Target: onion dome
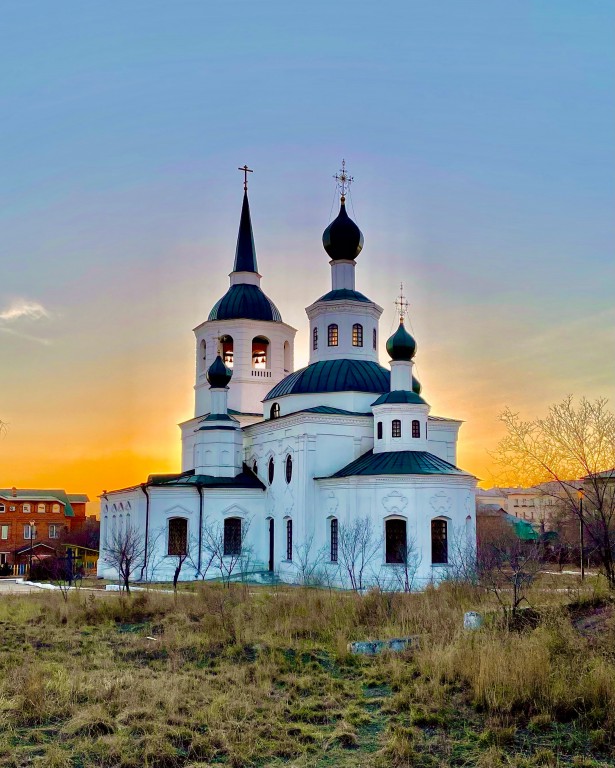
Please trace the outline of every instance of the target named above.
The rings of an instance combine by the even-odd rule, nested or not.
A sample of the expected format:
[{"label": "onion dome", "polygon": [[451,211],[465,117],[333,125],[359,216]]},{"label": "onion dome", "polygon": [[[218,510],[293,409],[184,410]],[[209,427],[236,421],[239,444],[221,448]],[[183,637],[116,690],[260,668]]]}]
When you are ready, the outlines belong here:
[{"label": "onion dome", "polygon": [[323,245],[325,250],[332,260],[354,260],[359,254],[362,249],[364,241],[363,236],[359,228],[346,212],[344,196],[342,197],[340,211],[338,215],[325,230],[322,237]]},{"label": "onion dome", "polygon": [[386,349],[392,361],[410,361],[416,353],[417,346],[415,340],[405,329],[402,318],[398,330],[387,340]]},{"label": "onion dome", "polygon": [[209,368],[206,375],[209,383],[212,388],[225,388],[231,380],[232,374],[232,370],[225,365],[220,355],[218,355],[213,363]]},{"label": "onion dome", "polygon": [[415,394],[420,395],[422,388],[421,384],[420,383],[416,377],[412,376],[412,390]]}]

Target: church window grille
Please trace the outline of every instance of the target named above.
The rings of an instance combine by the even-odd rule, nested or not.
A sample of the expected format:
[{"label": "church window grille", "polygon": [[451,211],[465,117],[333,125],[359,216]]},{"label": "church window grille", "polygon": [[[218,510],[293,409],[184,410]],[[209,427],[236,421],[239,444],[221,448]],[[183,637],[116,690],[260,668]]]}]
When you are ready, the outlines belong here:
[{"label": "church window grille", "polygon": [[330,558],[331,562],[338,562],[338,519],[332,518],[330,524]]},{"label": "church window grille", "polygon": [[406,521],[398,519],[386,520],[385,527],[386,551],[385,555],[386,563],[395,564],[402,564],[406,563],[407,557]]},{"label": "church window grille", "polygon": [[313,350],[317,350],[318,348],[318,328],[314,326],[313,333]]},{"label": "church window grille", "polygon": [[241,554],[242,522],[240,518],[226,518],[224,522],[224,547],[223,552],[224,556],[238,555]]},{"label": "church window grille", "polygon": [[188,521],[184,518],[171,518],[168,522],[168,555],[174,555],[178,556],[187,554],[188,534]]},{"label": "church window grille", "polygon": [[352,345],[356,347],[363,347],[363,326],[357,323],[353,325],[352,334]]},{"label": "church window grille", "polygon": [[373,349],[376,350],[377,348],[377,332],[375,328],[373,330]]},{"label": "church window grille", "polygon": [[432,560],[432,564],[448,564],[448,550],[447,531],[448,525],[446,520],[439,519],[431,520],[431,538]]},{"label": "church window grille", "polygon": [[275,470],[275,465],[273,457],[272,456],[269,460],[268,465],[268,480],[270,486],[273,482]]},{"label": "church window grille", "polygon": [[377,439],[381,440],[383,437],[383,423],[378,421],[377,426]]},{"label": "church window grille", "polygon": [[420,438],[420,424],[419,420],[413,420],[412,423],[412,438]]},{"label": "church window grille", "polygon": [[293,464],[291,455],[288,455],[286,459],[285,466],[285,475],[287,484],[290,484],[292,477]]},{"label": "church window grille", "polygon": [[273,419],[279,418],[281,414],[280,409],[279,403],[275,403],[271,406],[270,413],[270,418]]},{"label": "church window grille", "polygon": [[291,519],[288,519],[286,525],[286,559],[291,562],[293,558],[293,523]]},{"label": "church window grille", "polygon": [[395,438],[401,438],[401,420],[395,418],[392,422],[392,437]]},{"label": "church window grille", "polygon": [[328,326],[328,346],[338,346],[338,324],[332,324]]}]

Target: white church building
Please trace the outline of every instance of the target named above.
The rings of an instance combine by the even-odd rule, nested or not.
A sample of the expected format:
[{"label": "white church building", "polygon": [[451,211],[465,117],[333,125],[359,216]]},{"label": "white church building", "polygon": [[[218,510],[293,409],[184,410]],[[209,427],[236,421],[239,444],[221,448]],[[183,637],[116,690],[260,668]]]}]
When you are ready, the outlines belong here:
[{"label": "white church building", "polygon": [[321,238],[331,267],[331,290],[308,306],[310,358],[306,368],[293,370],[295,329],[283,322],[280,312],[260,287],[246,182],[230,288],[196,329],[195,416],[181,424],[182,472],[170,475],[150,475],[147,481],[101,495],[101,552],[97,575],[117,579],[113,550],[124,531],[136,532],[143,545],[131,579],[171,580],[183,553],[187,553],[179,578],[188,580],[250,573],[254,579],[273,577],[295,583],[308,573],[315,580],[349,588],[362,565],[361,587],[418,588],[442,580],[451,568],[453,543],[475,547],[475,477],[455,466],[460,421],[432,415],[412,370],[417,344],[404,325],[403,303],[398,330],[387,340],[388,365],[378,361],[379,323],[383,308],[355,288],[355,268],[363,247],[363,235],[345,210],[345,194],[349,179],[342,171],[340,212]]}]

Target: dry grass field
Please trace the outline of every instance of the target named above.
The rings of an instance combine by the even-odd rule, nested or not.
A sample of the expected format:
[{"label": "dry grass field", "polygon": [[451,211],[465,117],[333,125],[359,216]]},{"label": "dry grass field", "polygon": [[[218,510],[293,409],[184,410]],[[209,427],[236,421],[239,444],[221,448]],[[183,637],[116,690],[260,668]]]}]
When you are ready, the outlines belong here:
[{"label": "dry grass field", "polygon": [[[613,766],[615,743],[615,617],[608,599],[592,581],[581,593],[576,579],[560,580],[555,591],[542,581],[530,597],[537,610],[513,630],[505,626],[489,600],[478,589],[449,585],[412,595],[370,593],[365,596],[308,589],[205,585],[173,595],[141,591],[129,597],[74,592],[66,603],[58,593],[3,597],[0,601],[0,766],[51,768],[161,768],[223,766],[398,768],[405,766],[517,766]],[[408,636],[419,636],[420,647],[402,654],[360,658],[347,653],[348,641]],[[488,617],[481,631],[464,631],[462,617],[465,610],[482,610]]]}]

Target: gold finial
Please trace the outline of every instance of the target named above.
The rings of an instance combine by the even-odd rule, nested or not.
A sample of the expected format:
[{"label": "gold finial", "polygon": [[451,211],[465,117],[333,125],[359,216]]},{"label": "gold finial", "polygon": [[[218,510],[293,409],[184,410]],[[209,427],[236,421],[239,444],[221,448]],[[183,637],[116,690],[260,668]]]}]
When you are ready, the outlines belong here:
[{"label": "gold finial", "polygon": [[242,166],[244,167],[240,167],[237,169],[244,172],[244,191],[247,191],[248,186],[247,181],[248,176],[247,175],[248,173],[252,173],[254,171],[251,169],[249,169],[247,165]]},{"label": "gold finial", "polygon": [[400,316],[400,322],[403,323],[408,310],[408,302],[404,294],[403,290],[404,292],[403,281],[400,285],[400,294],[398,298],[394,302],[398,312]]},{"label": "gold finial", "polygon": [[346,168],[345,160],[343,158],[342,163],[342,168],[334,176],[341,193],[341,202],[344,203],[345,201],[345,196],[354,178],[347,173]]}]

